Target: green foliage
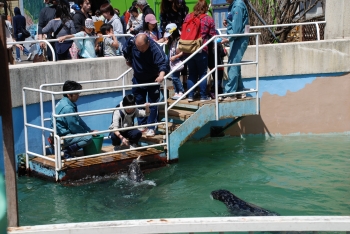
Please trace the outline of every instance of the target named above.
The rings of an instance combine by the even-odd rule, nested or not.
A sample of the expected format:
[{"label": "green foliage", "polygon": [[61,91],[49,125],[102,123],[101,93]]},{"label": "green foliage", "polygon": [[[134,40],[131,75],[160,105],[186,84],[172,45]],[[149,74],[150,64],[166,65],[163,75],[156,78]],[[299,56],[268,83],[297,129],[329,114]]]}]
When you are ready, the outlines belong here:
[{"label": "green foliage", "polygon": [[33,22],[38,22],[40,12],[43,7],[45,7],[45,6],[42,0],[23,0],[23,6],[26,12],[30,12],[30,14],[32,18]]}]

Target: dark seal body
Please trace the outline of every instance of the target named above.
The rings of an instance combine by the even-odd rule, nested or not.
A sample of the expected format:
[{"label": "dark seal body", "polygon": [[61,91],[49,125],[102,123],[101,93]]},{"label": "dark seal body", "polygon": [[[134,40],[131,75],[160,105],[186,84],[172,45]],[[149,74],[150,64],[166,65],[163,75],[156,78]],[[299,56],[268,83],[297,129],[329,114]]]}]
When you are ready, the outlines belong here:
[{"label": "dark seal body", "polygon": [[129,165],[128,172],[128,178],[133,181],[138,182],[142,182],[144,180],[144,176],[140,168],[139,162],[143,162],[140,159],[140,155],[138,158],[133,160],[131,164]]},{"label": "dark seal body", "polygon": [[231,214],[238,216],[277,216],[278,214],[252,204],[248,203],[241,199],[236,196],[229,191],[227,190],[217,190],[211,192],[212,197],[216,200],[222,201],[227,207],[229,210]]}]

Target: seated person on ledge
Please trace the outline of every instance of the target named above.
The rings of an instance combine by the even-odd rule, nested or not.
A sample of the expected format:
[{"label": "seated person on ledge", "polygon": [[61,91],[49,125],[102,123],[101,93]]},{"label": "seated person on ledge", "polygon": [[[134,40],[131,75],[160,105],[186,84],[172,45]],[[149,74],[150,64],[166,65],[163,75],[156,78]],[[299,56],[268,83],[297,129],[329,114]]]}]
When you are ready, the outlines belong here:
[{"label": "seated person on ledge", "polygon": [[[149,103],[145,103],[145,110],[141,110],[136,108],[129,108],[117,110],[114,111],[112,119],[112,123],[109,128],[110,130],[114,130],[114,132],[111,132],[109,136],[111,137],[112,142],[115,151],[120,150],[120,146],[124,145],[132,149],[138,147],[138,142],[142,136],[142,132],[137,129],[126,130],[122,131],[118,131],[119,128],[131,127],[134,126],[134,117],[146,117],[150,115]],[[120,103],[120,107],[132,106],[136,105],[135,98],[132,94],[129,94],[124,97],[122,102]]]},{"label": "seated person on ledge", "polygon": [[[71,135],[75,134],[93,132],[86,124],[77,114],[73,116],[68,116],[56,118],[56,130],[58,135],[61,136]],[[90,135],[85,136],[70,138],[64,140],[64,148],[63,152],[64,154],[63,159],[71,158],[73,153],[93,142],[92,141],[92,136]],[[77,107],[78,106],[74,103],[78,100],[80,92],[76,92],[78,93],[63,94],[64,97],[56,104],[55,111],[56,115],[63,114],[74,113],[78,112]],[[63,91],[81,90],[82,86],[78,83],[74,81],[67,80],[63,86]],[[53,128],[53,117],[51,117],[51,128]]]}]

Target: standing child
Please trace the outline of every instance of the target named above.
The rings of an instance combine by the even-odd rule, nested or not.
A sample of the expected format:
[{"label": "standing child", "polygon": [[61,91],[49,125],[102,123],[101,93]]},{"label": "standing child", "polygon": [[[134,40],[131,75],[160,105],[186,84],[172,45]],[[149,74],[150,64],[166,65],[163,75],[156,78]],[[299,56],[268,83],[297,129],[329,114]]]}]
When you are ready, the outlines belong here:
[{"label": "standing child", "polygon": [[[117,110],[113,111],[112,123],[109,128],[110,130],[114,130],[114,132],[111,132],[109,136],[111,137],[112,142],[115,151],[120,150],[120,145],[124,145],[131,148],[130,149],[136,148],[140,139],[142,135],[141,131],[137,129],[126,130],[120,131],[117,129],[134,126],[134,117],[145,117],[150,115],[149,103],[145,103],[145,110],[141,110],[136,108],[129,108]],[[132,94],[129,94],[124,97],[122,102],[120,103],[120,107],[132,106],[136,105],[135,98]]]},{"label": "standing child", "polygon": [[[169,48],[169,54],[170,66],[172,70],[180,63],[182,62],[180,58],[184,54],[178,48],[178,42],[180,38],[180,34],[176,24],[175,23],[171,23],[166,26],[164,37],[169,39],[168,40],[167,44]],[[172,75],[172,80],[175,91],[175,95],[171,98],[175,100],[178,99],[183,95],[184,91],[183,85],[180,79],[180,72],[184,67],[185,66],[180,66]]]},{"label": "standing child", "polygon": [[113,30],[113,26],[105,23],[101,26],[100,30],[103,35],[108,35],[108,37],[104,37],[103,39],[104,51],[104,57],[118,56],[116,51],[119,47],[119,45],[118,41],[115,36]]},{"label": "standing child", "polygon": [[98,44],[96,39],[94,38],[89,38],[95,36],[93,32],[95,28],[94,25],[93,20],[89,18],[85,20],[85,24],[84,31],[82,31],[72,35],[66,35],[58,38],[59,42],[63,42],[67,39],[75,37],[85,37],[88,39],[80,39],[75,41],[75,43],[79,51],[79,57],[84,58],[96,58],[96,51],[98,48]]}]

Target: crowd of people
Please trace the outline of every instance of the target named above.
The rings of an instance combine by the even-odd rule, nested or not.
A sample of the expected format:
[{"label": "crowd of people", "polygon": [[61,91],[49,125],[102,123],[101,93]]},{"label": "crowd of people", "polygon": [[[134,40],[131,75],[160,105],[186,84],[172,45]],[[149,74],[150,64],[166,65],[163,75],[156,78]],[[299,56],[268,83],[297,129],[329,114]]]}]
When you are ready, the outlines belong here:
[{"label": "crowd of people", "polygon": [[[108,3],[103,4],[99,10],[95,11],[95,15],[91,15],[91,5],[89,0],[78,0],[78,4],[73,5],[74,14],[58,0],[48,0],[48,6],[41,10],[39,21],[39,38],[59,38],[58,42],[52,43],[58,60],[72,59],[72,46],[77,47],[78,58],[95,58],[102,46],[104,56],[113,56],[124,55],[127,65],[133,68],[132,84],[156,83],[154,85],[132,88],[132,96],[125,96],[120,106],[139,105],[145,105],[147,107],[138,109],[133,108],[115,111],[110,129],[115,131],[110,134],[115,150],[121,144],[137,148],[138,141],[144,131],[148,138],[156,135],[156,126],[141,127],[136,131],[119,131],[119,128],[133,125],[133,118],[137,118],[138,125],[151,125],[157,122],[158,116],[158,106],[149,104],[160,102],[160,85],[163,81],[166,74],[175,69],[171,77],[175,93],[171,98],[176,100],[183,96],[184,92],[192,87],[207,74],[208,68],[212,70],[215,66],[215,45],[218,51],[218,64],[223,64],[223,57],[228,56],[228,63],[237,63],[241,61],[248,44],[248,37],[239,37],[219,38],[198,52],[184,65],[180,63],[189,56],[201,45],[217,34],[213,18],[208,14],[209,6],[205,0],[198,0],[191,13],[186,5],[185,0],[162,0],[160,7],[160,23],[156,18],[153,9],[148,5],[147,0],[138,0],[133,2],[132,6],[120,16],[120,11]],[[232,66],[228,69],[228,79],[223,79],[224,72],[222,68],[218,69],[218,94],[227,94],[219,99],[234,99],[245,98],[244,94],[238,95],[230,95],[229,93],[243,91],[244,87],[241,77],[241,66]],[[230,4],[227,18],[224,22],[228,34],[242,34],[249,20],[247,8],[243,0],[225,0]],[[187,98],[188,103],[197,100],[196,91],[199,95],[199,101],[207,101],[215,98],[215,83],[208,89],[208,83],[205,78],[199,85],[199,89],[190,91]],[[74,111],[76,95],[67,94],[62,103]],[[66,151],[67,154],[90,142],[84,138],[82,144],[73,140],[74,144],[68,143]],[[82,125],[78,133],[92,131],[78,118],[75,122]],[[81,85],[73,83],[63,90],[81,89]],[[94,24],[97,20],[104,22],[97,33]],[[165,54],[159,43],[166,43],[169,53]],[[101,45],[98,38],[92,37],[98,34],[105,35]],[[228,55],[223,44],[230,43],[230,52]],[[74,41],[67,40],[78,36],[85,38]],[[125,33],[133,34],[134,36],[126,37]],[[187,87],[183,84],[187,80]],[[190,36],[197,34],[196,38]],[[21,41],[20,36],[16,40]]]}]

